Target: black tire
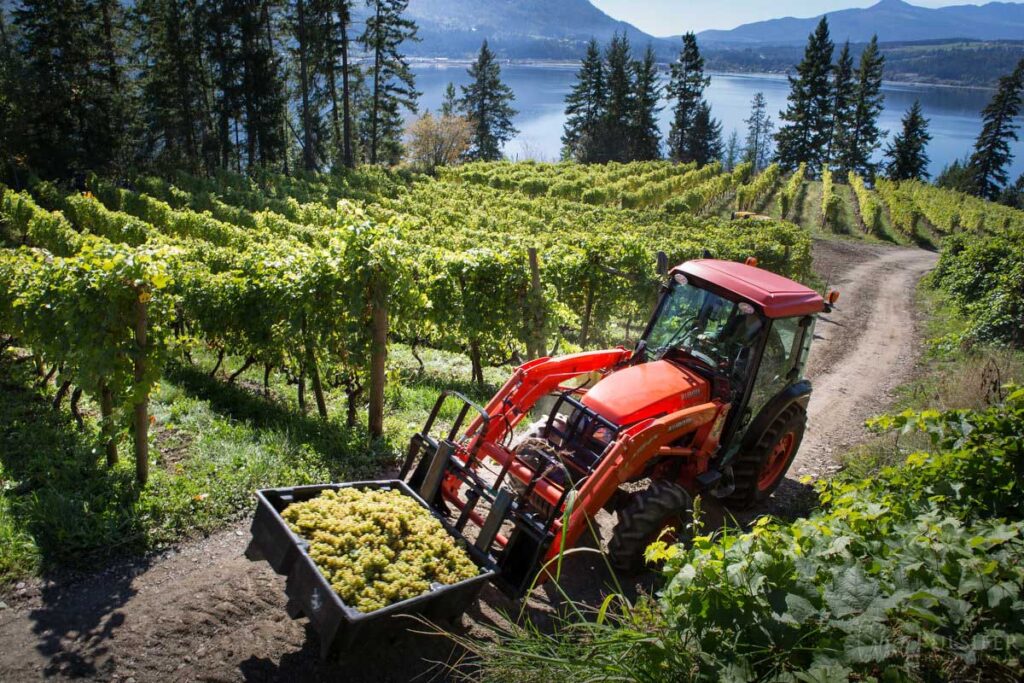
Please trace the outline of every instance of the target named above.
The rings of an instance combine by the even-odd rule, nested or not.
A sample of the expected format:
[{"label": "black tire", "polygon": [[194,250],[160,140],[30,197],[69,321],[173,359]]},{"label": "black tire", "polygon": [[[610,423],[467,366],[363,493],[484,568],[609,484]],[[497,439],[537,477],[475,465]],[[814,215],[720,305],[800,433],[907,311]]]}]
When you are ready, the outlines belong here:
[{"label": "black tire", "polygon": [[[771,424],[758,440],[754,447],[741,453],[733,463],[735,491],[723,500],[727,506],[736,509],[749,509],[767,500],[783,480],[801,444],[806,425],[806,413],[800,405],[792,405],[785,409]],[[784,455],[776,454],[776,447],[784,447],[783,442],[788,436],[790,440],[788,450]]]},{"label": "black tire", "polygon": [[667,523],[676,522],[677,538],[683,538],[688,535],[692,517],[692,501],[688,492],[676,483],[655,479],[647,489],[634,494],[626,505],[618,513],[618,520],[608,546],[609,560],[615,570],[628,574],[637,574],[645,568],[644,553],[648,545],[656,540]]}]

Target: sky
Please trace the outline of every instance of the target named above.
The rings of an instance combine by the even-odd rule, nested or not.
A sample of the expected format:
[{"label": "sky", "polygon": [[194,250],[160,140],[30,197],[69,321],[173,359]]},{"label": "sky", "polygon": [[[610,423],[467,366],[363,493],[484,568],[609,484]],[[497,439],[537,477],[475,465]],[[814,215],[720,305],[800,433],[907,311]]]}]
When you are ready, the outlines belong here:
[{"label": "sky", "polygon": [[[614,18],[626,21],[654,36],[673,36],[692,30],[696,32],[707,29],[730,29],[742,24],[787,16],[812,17],[828,12],[855,7],[866,7],[876,4],[878,0],[590,0],[594,5]],[[968,0],[910,0],[911,4],[927,7],[970,4],[984,4],[987,0],[972,3]]]}]

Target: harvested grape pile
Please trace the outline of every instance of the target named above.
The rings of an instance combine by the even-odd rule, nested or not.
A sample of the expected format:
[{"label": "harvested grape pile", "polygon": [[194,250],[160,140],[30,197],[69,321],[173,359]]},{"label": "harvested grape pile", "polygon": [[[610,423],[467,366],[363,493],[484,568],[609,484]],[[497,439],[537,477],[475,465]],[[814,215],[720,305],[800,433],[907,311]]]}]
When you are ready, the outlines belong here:
[{"label": "harvested grape pile", "polygon": [[309,555],[344,602],[363,612],[369,612],[427,592],[432,583],[452,584],[477,576],[479,569],[433,516],[413,499],[396,490],[361,490],[345,488],[325,491],[316,498],[288,506],[282,514],[293,531],[309,541]]}]

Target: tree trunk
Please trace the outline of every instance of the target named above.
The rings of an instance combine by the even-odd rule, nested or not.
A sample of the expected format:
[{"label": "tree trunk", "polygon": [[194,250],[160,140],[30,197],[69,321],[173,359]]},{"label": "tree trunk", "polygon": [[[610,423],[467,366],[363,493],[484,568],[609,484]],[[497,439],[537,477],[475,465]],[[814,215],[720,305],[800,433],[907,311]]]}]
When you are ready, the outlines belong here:
[{"label": "tree trunk", "polygon": [[[101,432],[105,446],[107,465],[113,467],[118,461],[118,454],[113,413],[114,412],[112,392],[105,382],[101,382],[99,389],[101,418]],[[73,400],[73,404],[77,407],[77,403]]]},{"label": "tree trunk", "polygon": [[51,404],[53,410],[58,412],[71,386],[70,380],[64,380],[61,384]]},{"label": "tree trunk", "polygon": [[387,290],[379,274],[373,286],[371,357],[368,426],[372,438],[377,438],[383,435],[383,417],[386,371],[388,324]]},{"label": "tree trunk", "polygon": [[297,380],[297,399],[300,410],[302,414],[306,414],[307,410],[305,395],[305,380],[304,369],[300,368]]},{"label": "tree trunk", "polygon": [[[374,62],[372,107],[371,112],[371,139],[370,164],[377,164],[379,105],[380,82],[382,55],[381,40],[379,34],[375,39],[377,44],[374,45]],[[380,33],[380,0],[375,1],[375,13],[377,24],[377,32]]]},{"label": "tree trunk", "polygon": [[225,353],[224,349],[220,349],[218,353],[218,357],[214,367],[209,373],[209,377],[215,377],[223,361]]},{"label": "tree trunk", "polygon": [[79,408],[79,403],[82,393],[82,388],[76,386],[72,393],[70,401],[70,408],[72,415],[75,420],[79,430],[85,430],[84,420]]},{"label": "tree trunk", "polygon": [[362,392],[362,387],[352,389],[346,389],[346,426],[353,429],[358,423],[358,400]]},{"label": "tree trunk", "polygon": [[317,166],[313,155],[309,92],[308,44],[305,17],[305,0],[297,0],[296,8],[298,25],[297,30],[297,37],[299,58],[302,127],[303,141],[303,161],[304,169],[308,171],[314,171]]},{"label": "tree trunk", "polygon": [[237,378],[258,361],[250,355],[239,369],[229,375],[228,382],[230,384],[234,383]]},{"label": "tree trunk", "polygon": [[328,414],[321,379],[313,346],[311,341],[307,338],[305,342],[305,350],[313,389],[319,415],[323,420],[327,420]]},{"label": "tree trunk", "polygon": [[273,369],[272,364],[268,363],[264,365],[263,383],[264,393],[265,397],[270,398],[270,376]]},{"label": "tree trunk", "polygon": [[148,391],[140,392],[139,387],[144,381],[146,372],[147,334],[147,312],[146,305],[137,299],[135,305],[135,335],[137,356],[134,361],[134,444],[136,475],[136,481],[141,486],[145,486],[148,480],[149,463],[148,458],[149,453],[148,444],[149,421],[148,406]]},{"label": "tree trunk", "polygon": [[474,340],[470,344],[471,371],[472,375],[471,381],[481,384],[483,383],[483,376],[481,355],[478,342]]},{"label": "tree trunk", "polygon": [[594,288],[592,283],[588,283],[587,286],[584,313],[581,327],[579,345],[584,348],[589,338],[591,324],[592,312],[594,300]]},{"label": "tree trunk", "polygon": [[342,10],[339,15],[341,33],[342,83],[343,131],[343,158],[345,166],[349,168],[354,167],[352,131],[350,75],[349,54],[349,40],[348,31],[351,20],[350,9],[346,1],[342,6]]},{"label": "tree trunk", "polygon": [[528,334],[528,347],[527,352],[530,360],[544,356],[546,344],[544,304],[544,294],[540,278],[538,254],[536,249],[531,247],[528,251],[528,257],[531,274],[530,313],[529,319],[530,327]]}]

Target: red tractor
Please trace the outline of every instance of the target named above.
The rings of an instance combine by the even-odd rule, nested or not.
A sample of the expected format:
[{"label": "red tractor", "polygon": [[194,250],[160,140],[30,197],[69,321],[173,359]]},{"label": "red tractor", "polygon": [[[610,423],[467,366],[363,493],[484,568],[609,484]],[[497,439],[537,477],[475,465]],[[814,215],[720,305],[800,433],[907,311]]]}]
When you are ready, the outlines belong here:
[{"label": "red tractor", "polygon": [[[642,569],[644,548],[670,526],[683,535],[694,495],[711,496],[734,508],[753,507],[768,498],[783,479],[801,443],[812,386],[803,376],[817,314],[829,311],[836,294],[825,299],[812,289],[748,263],[706,259],[689,261],[671,270],[652,318],[633,351],[622,348],[540,358],[523,364],[484,408],[453,391],[440,396],[423,431],[413,437],[401,475],[440,511],[452,517],[460,531],[472,522],[477,546],[492,553],[501,571],[501,585],[510,595],[522,594],[534,581],[539,571],[562,550],[573,546],[601,508],[617,512],[618,521],[608,545],[612,565],[626,571]],[[447,401],[454,401],[453,424],[446,434],[430,434]],[[475,414],[466,431],[459,433],[471,410]],[[649,481],[647,488],[629,483]]]}]

